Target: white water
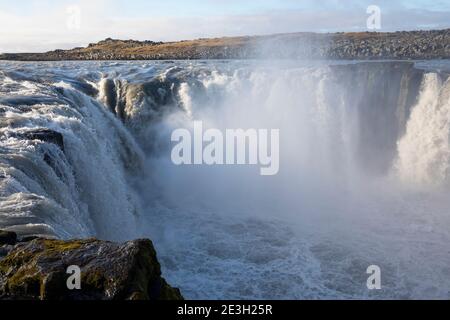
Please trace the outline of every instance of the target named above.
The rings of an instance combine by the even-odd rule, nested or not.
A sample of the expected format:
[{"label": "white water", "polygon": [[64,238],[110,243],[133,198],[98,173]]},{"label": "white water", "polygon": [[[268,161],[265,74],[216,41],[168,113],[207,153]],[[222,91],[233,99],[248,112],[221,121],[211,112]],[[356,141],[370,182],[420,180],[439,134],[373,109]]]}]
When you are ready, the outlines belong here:
[{"label": "white water", "polygon": [[406,134],[399,142],[398,147],[399,153],[397,167],[401,178],[407,183],[424,187],[424,188],[450,186],[450,145],[449,141],[450,127],[450,81],[443,82],[436,73],[427,73],[424,78],[417,105],[413,109],[407,128]]},{"label": "white water", "polygon": [[[1,161],[2,165],[0,226],[29,233],[50,233],[64,238],[94,236],[117,240],[145,236],[154,240],[167,279],[190,298],[448,298],[450,287],[449,250],[450,203],[448,199],[449,97],[445,76],[435,71],[420,76],[421,89],[414,87],[411,69],[394,67],[387,63],[360,65],[303,65],[292,62],[266,66],[251,62],[103,63],[3,65],[1,107],[7,111],[2,114]],[[175,167],[170,160],[170,134],[175,127],[191,127],[194,120],[201,120],[207,128],[280,128],[280,173],[273,177],[260,177],[258,167],[240,166],[212,167]],[[38,127],[51,129],[64,134],[64,152],[54,144],[10,137],[10,133]],[[369,291],[366,287],[366,268],[373,263],[382,268],[382,291]],[[40,101],[27,108],[4,97],[25,96],[29,101],[37,94]],[[50,153],[62,174],[42,159],[45,152]],[[31,75],[31,79],[23,79],[22,74]],[[43,97],[55,99],[52,104]]]},{"label": "white water", "polygon": [[[138,165],[139,153],[133,149],[138,149],[122,124],[101,105],[72,87],[67,82],[41,83],[29,81],[16,81],[6,76],[2,76],[2,97],[8,98],[21,97],[24,102],[0,103],[3,109],[1,117],[1,165],[2,178],[0,182],[1,204],[0,220],[2,225],[24,234],[54,234],[60,237],[85,237],[91,235],[96,235],[101,238],[128,239],[136,232],[135,218],[136,202],[132,200],[134,196],[126,181],[124,166],[132,167]],[[54,144],[36,140],[21,139],[18,134],[41,128],[47,128],[63,134],[65,151]],[[46,154],[50,159],[51,165],[45,161]],[[36,99],[37,103],[28,103],[31,99]],[[48,99],[48,103],[38,103]]]}]

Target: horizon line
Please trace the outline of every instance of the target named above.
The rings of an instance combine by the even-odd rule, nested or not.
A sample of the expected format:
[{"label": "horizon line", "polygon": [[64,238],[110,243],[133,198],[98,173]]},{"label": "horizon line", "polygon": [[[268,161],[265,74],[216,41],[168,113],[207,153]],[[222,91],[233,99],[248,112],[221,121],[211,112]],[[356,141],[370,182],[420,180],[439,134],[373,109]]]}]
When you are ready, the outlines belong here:
[{"label": "horizon line", "polygon": [[83,45],[78,45],[73,44],[73,47],[67,49],[57,48],[45,51],[9,52],[0,52],[0,55],[7,54],[43,54],[59,50],[64,51],[68,51],[80,48],[86,48],[90,45],[94,45],[106,40],[121,41],[150,42],[164,44],[185,42],[203,40],[223,39],[228,38],[228,39],[239,38],[247,38],[266,37],[286,35],[305,34],[316,34],[321,35],[332,34],[356,34],[360,33],[375,34],[384,34],[408,32],[434,32],[450,30],[450,26],[445,28],[421,29],[398,30],[392,31],[373,30],[359,31],[299,31],[289,32],[267,33],[239,35],[230,35],[193,38],[189,39],[162,41],[156,41],[148,39],[141,40],[130,38],[117,38],[109,37],[103,38],[97,41],[90,41]]}]

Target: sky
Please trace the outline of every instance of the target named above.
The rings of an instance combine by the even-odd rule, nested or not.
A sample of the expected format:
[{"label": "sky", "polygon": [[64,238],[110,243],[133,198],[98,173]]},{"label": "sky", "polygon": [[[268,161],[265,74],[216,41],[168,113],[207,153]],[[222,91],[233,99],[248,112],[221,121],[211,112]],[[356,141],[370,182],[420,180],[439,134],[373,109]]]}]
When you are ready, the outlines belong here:
[{"label": "sky", "polygon": [[59,48],[66,49],[89,44],[109,37],[124,39],[167,41],[226,36],[255,35],[304,31],[325,32],[352,31],[367,31],[368,6],[375,5],[380,8],[380,32],[388,31],[450,28],[450,0],[302,0],[61,0],[0,0],[0,52],[40,52]]}]

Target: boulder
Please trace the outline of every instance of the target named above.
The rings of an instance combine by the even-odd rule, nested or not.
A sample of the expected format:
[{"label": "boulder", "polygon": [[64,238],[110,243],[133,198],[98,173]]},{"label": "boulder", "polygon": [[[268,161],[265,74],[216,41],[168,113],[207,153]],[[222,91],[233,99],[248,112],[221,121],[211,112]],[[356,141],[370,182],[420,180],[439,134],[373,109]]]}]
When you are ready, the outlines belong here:
[{"label": "boulder", "polygon": [[[183,299],[179,290],[171,287],[161,276],[160,265],[157,260],[156,253],[150,240],[136,240],[121,244],[93,239],[64,241],[60,240],[38,238],[27,242],[17,244],[6,257],[0,259],[0,299],[13,300],[179,300]],[[73,275],[67,273],[69,266],[78,266],[81,273],[80,277],[81,289],[68,289],[67,280]]]}]

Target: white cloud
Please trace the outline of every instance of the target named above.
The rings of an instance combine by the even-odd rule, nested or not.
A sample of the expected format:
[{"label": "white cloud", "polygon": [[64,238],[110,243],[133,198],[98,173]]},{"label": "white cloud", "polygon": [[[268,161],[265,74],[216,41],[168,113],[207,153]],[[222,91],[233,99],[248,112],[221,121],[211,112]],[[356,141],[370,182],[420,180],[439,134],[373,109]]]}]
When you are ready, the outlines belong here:
[{"label": "white cloud", "polygon": [[[338,6],[333,11],[331,6],[306,10],[274,10],[257,14],[190,17],[123,18],[108,11],[108,5],[106,0],[95,1],[81,0],[71,4],[81,7],[80,29],[67,27],[67,22],[70,17],[66,9],[68,5],[53,6],[51,10],[46,7],[36,7],[31,15],[20,15],[0,10],[0,52],[44,51],[59,48],[68,48],[83,45],[109,37],[157,40],[166,41],[206,37],[263,34],[304,31],[348,31],[365,30],[367,14],[361,6],[354,5],[345,10]],[[382,11],[382,31],[405,30],[421,28],[443,28],[450,27],[450,13],[446,11],[429,11],[417,9],[406,9],[390,6],[390,10]]]}]

